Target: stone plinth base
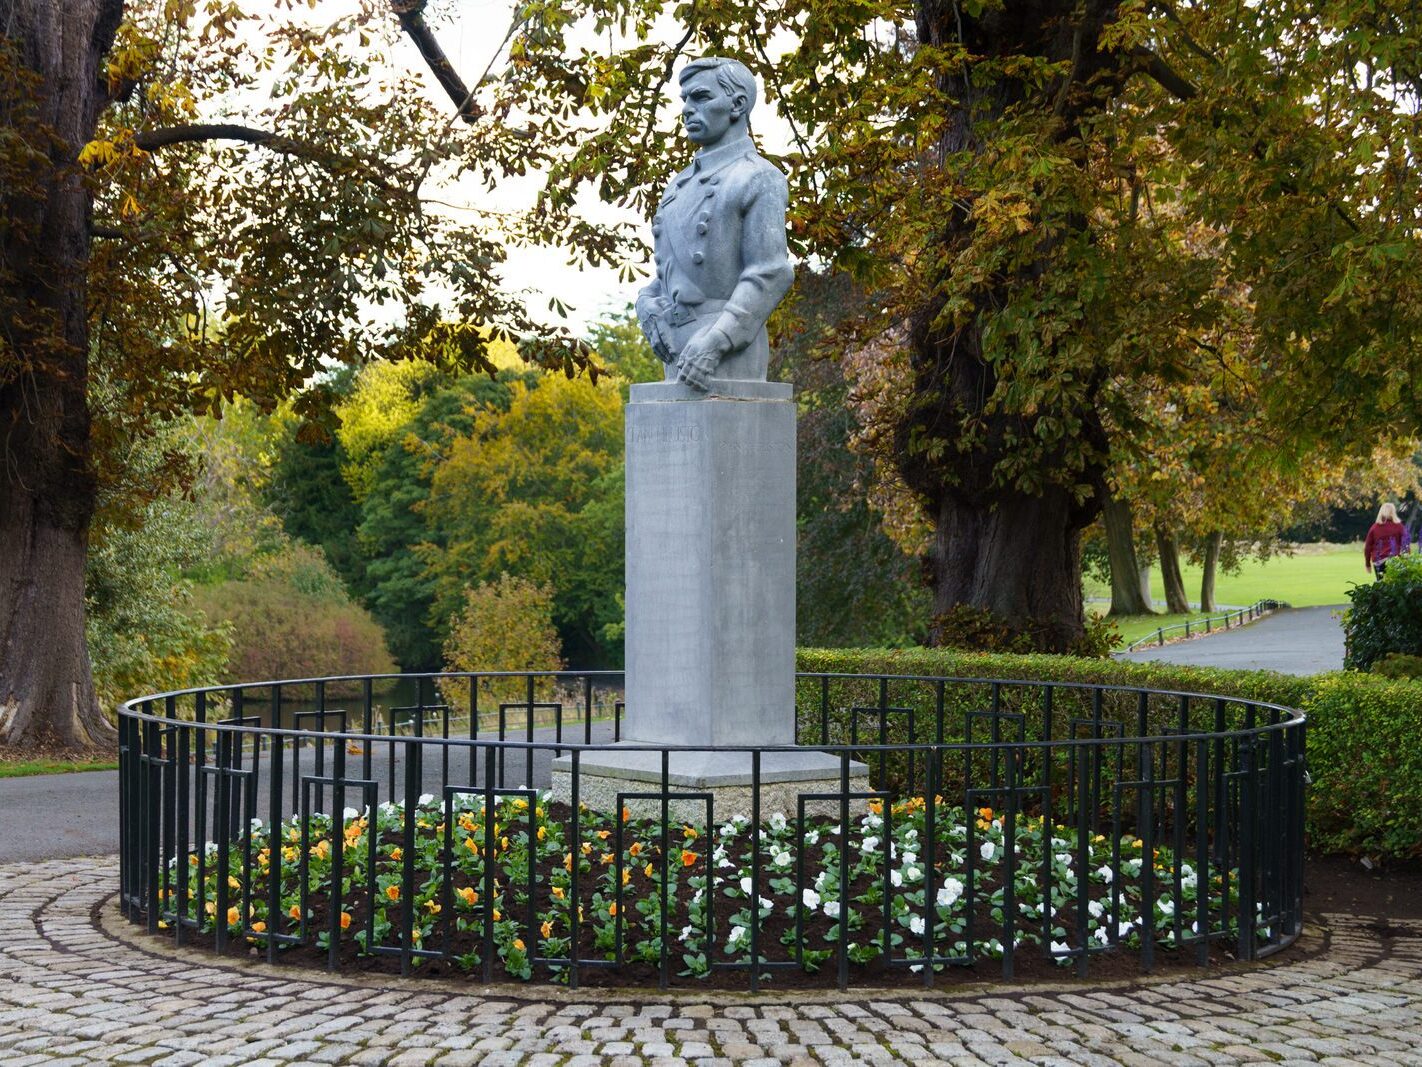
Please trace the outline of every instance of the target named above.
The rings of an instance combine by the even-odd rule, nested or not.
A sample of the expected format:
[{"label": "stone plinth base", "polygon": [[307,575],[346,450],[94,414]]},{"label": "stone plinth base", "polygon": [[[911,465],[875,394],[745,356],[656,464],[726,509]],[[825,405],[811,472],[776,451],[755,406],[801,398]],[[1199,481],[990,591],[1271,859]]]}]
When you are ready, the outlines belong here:
[{"label": "stone plinth base", "polygon": [[[675,796],[688,793],[709,794],[712,799],[712,821],[718,823],[738,814],[749,818],[752,811],[752,758],[749,752],[678,751],[670,754],[668,780],[670,818],[702,827],[707,823],[707,801]],[[613,812],[625,806],[634,818],[661,818],[661,800],[654,798],[626,798],[619,804],[619,793],[661,793],[661,752],[619,749],[584,753],[579,764],[578,801],[594,810]],[[777,812],[794,819],[801,795],[840,794],[842,787],[842,765],[840,757],[810,749],[791,752],[768,752],[761,755],[759,799],[762,820]],[[552,761],[552,791],[555,802],[572,802],[571,757],[565,755]],[[836,819],[842,814],[839,799],[807,799],[805,814]],[[857,761],[849,762],[849,793],[867,793],[870,787],[867,765]],[[850,799],[851,816],[867,811],[866,799]]]}]

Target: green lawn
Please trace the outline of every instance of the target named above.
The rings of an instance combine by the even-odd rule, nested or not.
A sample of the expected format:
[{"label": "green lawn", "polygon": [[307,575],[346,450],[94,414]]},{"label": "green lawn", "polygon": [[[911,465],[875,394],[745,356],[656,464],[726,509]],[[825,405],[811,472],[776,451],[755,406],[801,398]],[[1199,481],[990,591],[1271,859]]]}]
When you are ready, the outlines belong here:
[{"label": "green lawn", "polygon": [[[1343,545],[1317,544],[1297,546],[1292,555],[1279,555],[1267,561],[1248,560],[1236,574],[1220,572],[1217,577],[1216,602],[1227,605],[1245,606],[1266,598],[1281,600],[1297,607],[1323,605],[1347,605],[1346,591],[1351,585],[1373,580],[1364,568],[1361,544]],[[1116,621],[1127,644],[1161,627],[1183,622],[1186,615],[1163,615],[1123,618]],[[1183,570],[1187,594],[1193,602],[1199,597],[1200,568],[1186,565]],[[1085,596],[1109,598],[1109,587],[1103,583],[1086,580]],[[1152,568],[1152,595],[1159,602],[1164,596],[1158,568]],[[1091,603],[1091,609],[1104,613],[1108,603]],[[1192,613],[1190,619],[1203,619],[1203,615]]]},{"label": "green lawn", "polygon": [[43,758],[30,760],[0,760],[0,778],[4,778],[83,771],[98,771],[115,770],[118,766],[117,761],[70,761]]}]

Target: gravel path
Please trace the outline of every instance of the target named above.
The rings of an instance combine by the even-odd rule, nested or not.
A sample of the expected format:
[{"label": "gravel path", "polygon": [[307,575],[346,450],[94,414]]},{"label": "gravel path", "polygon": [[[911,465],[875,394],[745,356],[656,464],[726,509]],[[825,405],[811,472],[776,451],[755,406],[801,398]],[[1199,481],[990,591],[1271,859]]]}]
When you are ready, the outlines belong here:
[{"label": "gravel path", "polygon": [[1147,647],[1134,652],[1120,654],[1117,658],[1134,661],[1154,661],[1238,669],[1268,669],[1290,674],[1305,675],[1343,668],[1344,644],[1340,618],[1345,605],[1280,610],[1249,625],[1159,647]]},{"label": "gravel path", "polygon": [[0,867],[0,1062],[10,1067],[129,1063],[169,1067],[310,1064],[569,1067],[666,1065],[956,1064],[1197,1065],[1246,1063],[1422,1065],[1422,922],[1381,922],[1377,917],[1328,914],[1310,924],[1292,951],[1258,967],[1116,982],[905,993],[714,995],[624,991],[596,992],[408,980],[378,975],[335,975],[241,960],[221,960],[140,932],[119,915],[114,899],[117,865],[113,857]]}]

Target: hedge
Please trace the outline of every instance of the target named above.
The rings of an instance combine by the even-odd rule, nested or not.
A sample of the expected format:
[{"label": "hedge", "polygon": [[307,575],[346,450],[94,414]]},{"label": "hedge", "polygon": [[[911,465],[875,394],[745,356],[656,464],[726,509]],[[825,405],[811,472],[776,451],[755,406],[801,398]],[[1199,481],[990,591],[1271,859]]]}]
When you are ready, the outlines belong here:
[{"label": "hedge", "polygon": [[[1307,759],[1312,782],[1307,795],[1307,830],[1310,849],[1319,852],[1369,856],[1375,860],[1401,861],[1422,858],[1422,693],[1422,680],[1394,680],[1356,672],[1334,672],[1302,677],[1274,673],[1045,655],[1011,655],[914,648],[910,649],[800,649],[797,659],[800,672],[911,675],[1068,682],[1203,693],[1274,703],[1301,710],[1308,716]],[[802,683],[801,709],[816,706],[812,683]],[[849,728],[840,721],[833,730],[841,738]],[[801,721],[802,737],[817,724]],[[834,706],[843,708],[842,694],[836,694]],[[981,693],[968,695],[968,701],[981,701]]]}]

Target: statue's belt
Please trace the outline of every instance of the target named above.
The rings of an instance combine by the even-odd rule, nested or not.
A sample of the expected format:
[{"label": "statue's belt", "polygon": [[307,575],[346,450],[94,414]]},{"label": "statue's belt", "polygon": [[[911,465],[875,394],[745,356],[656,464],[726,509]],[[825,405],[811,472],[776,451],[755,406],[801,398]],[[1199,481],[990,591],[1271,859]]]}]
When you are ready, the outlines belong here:
[{"label": "statue's belt", "polygon": [[671,302],[664,320],[672,327],[679,327],[695,319],[714,314],[719,314],[727,304],[727,300],[707,300],[693,305]]}]

